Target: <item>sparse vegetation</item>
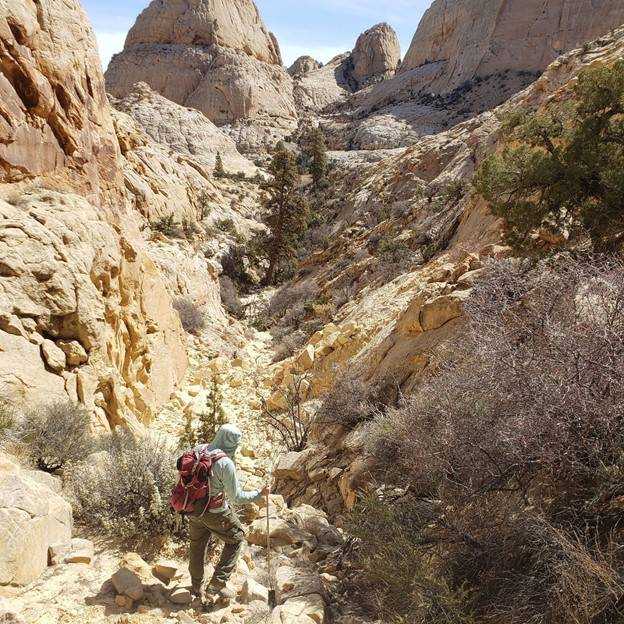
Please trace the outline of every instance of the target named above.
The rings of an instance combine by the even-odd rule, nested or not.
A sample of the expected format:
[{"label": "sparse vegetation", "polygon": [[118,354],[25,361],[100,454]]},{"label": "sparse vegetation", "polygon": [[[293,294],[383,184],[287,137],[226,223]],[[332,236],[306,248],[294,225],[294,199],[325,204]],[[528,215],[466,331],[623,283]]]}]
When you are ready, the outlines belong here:
[{"label": "sparse vegetation", "polygon": [[540,240],[552,246],[589,237],[597,250],[607,250],[619,247],[624,225],[622,206],[624,202],[624,104],[624,61],[619,61],[613,66],[592,68],[582,72],[574,89],[574,102],[569,105],[554,105],[546,112],[513,111],[504,117],[502,134],[511,144],[499,155],[492,156],[483,163],[475,180],[475,187],[491,205],[493,212],[507,220],[507,240],[518,249],[527,250]]},{"label": "sparse vegetation", "polygon": [[84,407],[67,401],[59,401],[31,408],[15,421],[15,439],[26,448],[27,453],[38,468],[47,472],[53,472],[82,461],[94,450],[95,442],[90,429],[90,416]]},{"label": "sparse vegetation", "polygon": [[244,311],[236,286],[232,280],[228,275],[221,275],[219,278],[221,302],[225,309],[233,316],[240,319],[244,317]]},{"label": "sparse vegetation", "polygon": [[156,550],[163,541],[173,533],[176,519],[170,505],[170,496],[177,477],[175,452],[163,440],[148,435],[136,440],[130,432],[119,429],[108,435],[103,445],[105,449],[97,455],[95,460],[81,465],[70,471],[67,480],[74,499],[74,514],[79,521],[131,547]]},{"label": "sparse vegetation", "polygon": [[268,427],[277,433],[281,442],[288,451],[303,451],[306,447],[311,429],[316,419],[316,412],[304,405],[305,397],[310,384],[308,376],[304,374],[294,373],[290,383],[285,387],[280,387],[274,391],[279,397],[280,406],[273,405],[261,397],[262,408],[261,418]]},{"label": "sparse vegetation", "polygon": [[180,231],[180,224],[175,219],[173,213],[166,215],[164,215],[156,221],[151,223],[150,226],[152,230],[159,232],[168,237],[177,236]]},{"label": "sparse vegetation", "polygon": [[173,302],[173,307],[178,313],[184,330],[188,333],[196,335],[205,327],[205,321],[201,310],[191,299],[184,297],[178,297]]},{"label": "sparse vegetation", "polygon": [[[436,369],[415,395],[376,418],[369,435],[369,449],[382,463],[389,478],[403,493],[397,500],[367,501],[354,519],[354,530],[361,539],[363,575],[384,614],[407,622],[440,622],[430,614],[431,587],[453,615],[443,621],[542,624],[616,622],[624,595],[620,499],[624,480],[623,441],[624,380],[620,373],[624,364],[624,264],[616,259],[557,257],[540,262],[509,260],[492,265],[465,307],[470,326],[451,363]],[[380,581],[382,570],[396,570],[395,575]],[[379,534],[394,532],[393,540],[378,539]],[[403,583],[403,597],[398,594],[399,583]]]}]

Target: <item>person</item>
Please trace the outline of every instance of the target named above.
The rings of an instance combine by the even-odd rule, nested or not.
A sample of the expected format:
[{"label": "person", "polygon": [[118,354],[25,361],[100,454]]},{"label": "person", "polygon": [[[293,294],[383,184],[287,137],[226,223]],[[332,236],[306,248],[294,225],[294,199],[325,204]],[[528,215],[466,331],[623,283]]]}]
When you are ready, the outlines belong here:
[{"label": "person", "polygon": [[240,520],[230,505],[241,505],[256,502],[270,493],[269,487],[265,485],[262,489],[247,491],[241,489],[235,466],[232,458],[239,445],[242,434],[238,428],[226,423],[218,431],[213,441],[209,444],[199,444],[194,450],[200,452],[215,453],[221,451],[227,455],[213,463],[210,481],[210,506],[206,498],[196,501],[189,516],[190,547],[189,570],[191,576],[192,590],[195,595],[202,596],[206,548],[212,536],[224,542],[222,554],[204,594],[205,599],[213,599],[222,592],[234,570],[244,543],[244,533]]}]

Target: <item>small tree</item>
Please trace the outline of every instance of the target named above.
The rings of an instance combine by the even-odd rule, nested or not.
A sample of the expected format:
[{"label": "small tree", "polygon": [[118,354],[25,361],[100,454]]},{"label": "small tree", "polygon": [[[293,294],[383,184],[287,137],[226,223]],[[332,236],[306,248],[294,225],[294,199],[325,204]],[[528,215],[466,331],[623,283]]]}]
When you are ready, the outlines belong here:
[{"label": "small tree", "polygon": [[179,435],[179,441],[180,447],[185,449],[192,448],[197,445],[197,435],[193,421],[192,415],[189,411],[185,416],[184,424]]},{"label": "small tree", "polygon": [[214,172],[213,171],[215,178],[221,178],[225,177],[226,173],[224,167],[222,158],[220,152],[217,152],[215,163]]},{"label": "small tree", "polygon": [[582,73],[575,88],[573,105],[554,105],[545,113],[517,111],[503,118],[503,134],[512,144],[499,155],[492,156],[483,163],[475,179],[475,188],[491,205],[492,211],[507,221],[509,242],[518,248],[528,247],[537,232],[542,233],[547,241],[563,242],[588,233],[597,249],[606,249],[619,244],[624,226],[623,212],[624,196],[624,61],[619,61],[614,66],[589,69]]},{"label": "small tree", "polygon": [[316,127],[310,131],[309,138],[309,169],[313,179],[314,184],[317,188],[321,182],[325,178],[327,171],[327,149],[324,136],[320,128]]},{"label": "small tree", "polygon": [[279,143],[268,168],[272,178],[260,186],[266,192],[262,203],[268,214],[264,220],[269,230],[267,234],[262,235],[261,248],[268,259],[269,265],[264,281],[266,285],[274,285],[278,270],[293,260],[308,221],[308,204],[298,191],[300,179],[295,159],[282,143]]},{"label": "small tree", "polygon": [[199,427],[197,433],[197,441],[203,443],[208,443],[213,439],[218,429],[225,423],[226,419],[224,410],[222,406],[222,396],[216,376],[213,375],[206,402],[206,409],[199,417]]}]

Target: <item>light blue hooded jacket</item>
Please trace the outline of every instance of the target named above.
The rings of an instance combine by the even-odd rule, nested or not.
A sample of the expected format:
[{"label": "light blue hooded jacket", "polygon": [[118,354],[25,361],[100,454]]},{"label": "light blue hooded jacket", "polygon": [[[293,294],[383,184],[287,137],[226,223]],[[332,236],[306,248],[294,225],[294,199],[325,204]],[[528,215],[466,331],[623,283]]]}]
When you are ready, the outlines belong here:
[{"label": "light blue hooded jacket", "polygon": [[210,480],[211,493],[213,497],[225,492],[226,501],[223,507],[209,510],[213,513],[218,513],[227,508],[227,503],[238,505],[257,502],[261,497],[260,490],[242,491],[237,475],[235,465],[232,458],[239,445],[242,434],[238,428],[229,424],[221,426],[212,442],[208,444],[200,444],[193,449],[199,452],[211,452],[220,450],[226,453],[228,457],[223,458],[214,463]]}]

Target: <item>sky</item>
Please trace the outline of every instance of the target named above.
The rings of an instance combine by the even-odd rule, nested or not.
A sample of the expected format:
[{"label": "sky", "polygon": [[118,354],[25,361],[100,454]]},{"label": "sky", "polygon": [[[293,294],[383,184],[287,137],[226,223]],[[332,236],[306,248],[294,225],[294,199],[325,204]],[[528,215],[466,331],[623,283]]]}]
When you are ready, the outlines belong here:
[{"label": "sky", "polygon": [[[407,51],[421,16],[431,3],[430,0],[256,0],[267,28],[277,36],[285,63],[288,67],[299,56],[306,54],[326,63],[335,55],[352,49],[359,34],[371,26],[382,21],[388,22],[398,32],[403,54]],[[148,4],[150,0],[81,0],[95,29],[103,65],[105,69],[111,56],[122,49],[126,34],[143,8]]]}]

